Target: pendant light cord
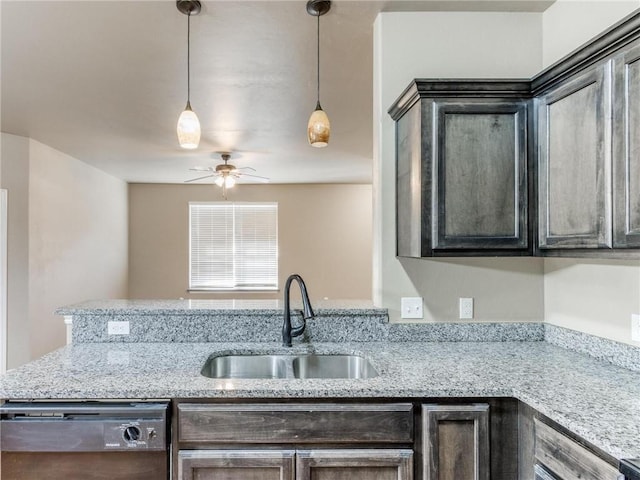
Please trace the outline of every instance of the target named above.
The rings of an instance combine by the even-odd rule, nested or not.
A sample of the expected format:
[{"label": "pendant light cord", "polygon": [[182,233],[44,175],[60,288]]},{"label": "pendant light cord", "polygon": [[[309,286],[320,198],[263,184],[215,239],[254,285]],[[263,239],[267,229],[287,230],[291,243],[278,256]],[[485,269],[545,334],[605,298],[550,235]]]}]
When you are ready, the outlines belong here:
[{"label": "pendant light cord", "polygon": [[187,48],[187,70],[188,90],[188,98],[187,102],[190,107],[190,21],[191,13],[190,10],[187,16],[188,18],[188,25]]},{"label": "pendant light cord", "polygon": [[320,109],[320,13],[317,16],[317,105],[316,109]]}]

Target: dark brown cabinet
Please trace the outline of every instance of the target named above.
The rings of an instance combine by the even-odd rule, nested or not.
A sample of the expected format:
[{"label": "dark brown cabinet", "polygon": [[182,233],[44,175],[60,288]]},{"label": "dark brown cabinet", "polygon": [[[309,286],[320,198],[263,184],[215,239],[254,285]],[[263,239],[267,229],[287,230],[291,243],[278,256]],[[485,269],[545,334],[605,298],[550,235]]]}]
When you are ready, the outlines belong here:
[{"label": "dark brown cabinet", "polygon": [[409,449],[317,449],[315,450],[297,450],[296,475],[296,480],[413,480],[413,452]]},{"label": "dark brown cabinet", "polygon": [[614,91],[613,142],[614,162],[613,166],[614,184],[614,230],[613,235],[614,247],[621,248],[627,247],[640,248],[640,41],[637,41],[614,58]]},{"label": "dark brown cabinet", "polygon": [[504,80],[414,80],[388,111],[396,123],[396,219],[397,257],[517,255],[640,258],[640,17],[639,13],[628,18],[528,81]]},{"label": "dark brown cabinet", "polygon": [[291,450],[182,450],[178,454],[178,480],[295,480],[294,460],[296,451]]},{"label": "dark brown cabinet", "polygon": [[536,99],[538,124],[539,232],[539,249],[598,248],[612,248],[611,185],[611,62],[606,62],[553,88]]},{"label": "dark brown cabinet", "polygon": [[178,455],[179,480],[413,480],[413,452],[409,449],[320,449],[298,450],[181,450]]},{"label": "dark brown cabinet", "polygon": [[490,460],[489,405],[483,403],[467,405],[448,405],[426,404],[422,406],[423,464],[423,472],[424,480],[489,480],[491,467]]},{"label": "dark brown cabinet", "polygon": [[553,480],[618,480],[623,477],[616,468],[595,455],[585,448],[553,428],[537,419],[534,420],[535,435],[535,458],[537,463],[535,473],[537,478],[547,479],[544,474],[549,471],[553,472]]},{"label": "dark brown cabinet", "polygon": [[414,465],[413,458],[414,431],[413,424],[413,403],[249,403],[245,404],[179,403],[176,408],[177,416],[177,479],[182,480],[378,480],[413,480]]},{"label": "dark brown cabinet", "polygon": [[397,177],[396,192],[397,256],[413,257],[444,256],[454,254],[494,255],[531,255],[529,217],[529,186],[528,137],[530,129],[530,95],[528,82],[438,81],[415,80],[389,111],[396,122],[397,148],[396,155]]}]

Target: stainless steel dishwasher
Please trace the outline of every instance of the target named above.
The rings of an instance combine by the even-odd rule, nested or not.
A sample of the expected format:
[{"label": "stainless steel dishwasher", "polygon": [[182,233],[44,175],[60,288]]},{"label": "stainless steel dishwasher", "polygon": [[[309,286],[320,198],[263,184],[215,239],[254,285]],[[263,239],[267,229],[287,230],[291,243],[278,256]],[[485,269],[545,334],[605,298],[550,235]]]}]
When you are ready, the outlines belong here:
[{"label": "stainless steel dishwasher", "polygon": [[0,406],[0,477],[4,480],[78,479],[89,480],[167,480],[169,472],[167,402],[67,402],[63,403],[45,402],[9,402]]}]

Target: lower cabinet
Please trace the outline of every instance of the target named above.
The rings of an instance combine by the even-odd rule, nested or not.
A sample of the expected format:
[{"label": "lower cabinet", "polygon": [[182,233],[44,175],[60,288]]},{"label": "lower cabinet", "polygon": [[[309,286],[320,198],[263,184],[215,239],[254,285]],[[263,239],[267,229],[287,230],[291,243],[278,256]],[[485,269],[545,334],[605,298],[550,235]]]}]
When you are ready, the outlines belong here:
[{"label": "lower cabinet", "polygon": [[183,480],[414,480],[414,405],[410,403],[192,403],[184,402],[177,405],[177,457],[173,475]]},{"label": "lower cabinet", "polygon": [[293,480],[295,476],[295,451],[291,450],[181,450],[178,454],[178,480]]},{"label": "lower cabinet", "polygon": [[491,467],[490,459],[489,412],[489,404],[455,405],[424,404],[422,408],[423,464],[423,472],[424,480],[489,480]]},{"label": "lower cabinet", "polygon": [[413,452],[409,449],[310,449],[306,450],[185,450],[178,452],[179,480],[342,480],[413,480]]},{"label": "lower cabinet", "polygon": [[618,480],[623,477],[617,469],[582,446],[545,423],[535,418],[534,422],[535,436],[535,458],[536,462],[535,473],[535,478],[543,480]]},{"label": "lower cabinet", "polygon": [[297,451],[296,471],[296,479],[302,480],[413,480],[413,451],[408,449],[323,449],[321,450],[303,450]]}]

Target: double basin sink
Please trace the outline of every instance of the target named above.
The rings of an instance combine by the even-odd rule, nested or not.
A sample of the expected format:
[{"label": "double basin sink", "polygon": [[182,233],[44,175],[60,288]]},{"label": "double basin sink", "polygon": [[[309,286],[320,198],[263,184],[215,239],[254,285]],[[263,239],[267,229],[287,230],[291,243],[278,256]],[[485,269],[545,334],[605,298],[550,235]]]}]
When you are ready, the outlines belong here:
[{"label": "double basin sink", "polygon": [[378,376],[378,372],[365,357],[357,355],[333,354],[301,354],[297,355],[285,354],[245,354],[241,355],[227,355],[211,356],[201,370],[201,374],[207,377],[225,379],[364,379]]}]

